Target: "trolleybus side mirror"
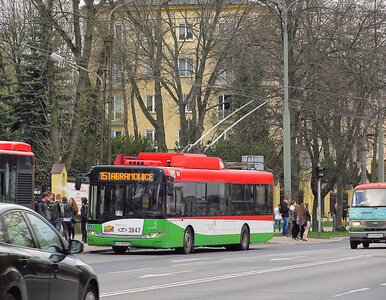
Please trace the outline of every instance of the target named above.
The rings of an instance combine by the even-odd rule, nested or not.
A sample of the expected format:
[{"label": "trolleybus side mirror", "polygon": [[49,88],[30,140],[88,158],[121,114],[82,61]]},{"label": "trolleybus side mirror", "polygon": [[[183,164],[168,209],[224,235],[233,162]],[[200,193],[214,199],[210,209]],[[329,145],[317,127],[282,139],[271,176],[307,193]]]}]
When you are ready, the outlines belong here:
[{"label": "trolleybus side mirror", "polygon": [[83,175],[82,177],[82,175],[78,175],[76,176],[75,185],[75,190],[80,190],[82,182]]},{"label": "trolleybus side mirror", "polygon": [[173,196],[174,188],[173,178],[170,176],[168,176],[167,179],[167,195],[169,196]]}]

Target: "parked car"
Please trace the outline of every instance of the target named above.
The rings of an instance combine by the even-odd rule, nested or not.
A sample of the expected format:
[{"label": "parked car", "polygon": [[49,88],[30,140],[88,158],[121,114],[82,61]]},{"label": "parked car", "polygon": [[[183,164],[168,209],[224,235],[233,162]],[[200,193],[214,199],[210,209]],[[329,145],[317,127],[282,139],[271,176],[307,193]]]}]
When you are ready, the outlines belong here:
[{"label": "parked car", "polygon": [[16,204],[0,203],[0,299],[11,300],[19,300],[66,299],[95,300],[99,299],[99,288],[96,274],[92,268],[78,258],[76,254],[83,251],[83,243],[76,240],[66,241],[58,231],[41,216],[33,210]]}]

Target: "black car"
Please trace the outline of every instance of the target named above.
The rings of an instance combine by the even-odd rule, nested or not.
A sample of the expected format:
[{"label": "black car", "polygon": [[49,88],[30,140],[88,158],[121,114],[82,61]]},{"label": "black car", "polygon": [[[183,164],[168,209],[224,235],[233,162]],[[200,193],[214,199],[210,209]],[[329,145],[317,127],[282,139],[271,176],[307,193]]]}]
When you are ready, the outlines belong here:
[{"label": "black car", "polygon": [[71,240],[67,243],[60,233],[40,215],[31,209],[15,204],[0,203],[0,299],[11,300],[32,300],[53,299],[58,300],[63,299],[67,300],[71,299],[94,300],[99,298],[99,288],[97,278],[93,269],[78,258],[75,254],[83,251],[83,243],[76,240]]}]

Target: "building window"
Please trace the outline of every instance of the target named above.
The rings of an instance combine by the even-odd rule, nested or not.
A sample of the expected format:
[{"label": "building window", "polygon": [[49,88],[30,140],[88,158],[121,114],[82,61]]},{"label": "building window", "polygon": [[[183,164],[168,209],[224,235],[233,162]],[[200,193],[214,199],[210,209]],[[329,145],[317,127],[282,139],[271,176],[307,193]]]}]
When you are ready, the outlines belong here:
[{"label": "building window", "polygon": [[181,23],[179,24],[178,25],[178,40],[181,41],[193,41],[193,24],[189,23]]},{"label": "building window", "polygon": [[221,120],[228,116],[231,112],[230,107],[230,95],[219,95],[218,98],[218,116],[219,120]]},{"label": "building window", "polygon": [[233,25],[231,22],[223,21],[218,23],[218,33],[220,38],[227,38],[231,34]]},{"label": "building window", "polygon": [[187,94],[183,94],[183,100],[185,104],[185,112],[187,113],[191,113],[192,111],[192,100],[190,97],[188,100],[187,96],[188,96]]},{"label": "building window", "polygon": [[152,113],[155,113],[156,112],[155,95],[147,95],[146,98],[146,106],[148,111]]},{"label": "building window", "polygon": [[146,139],[154,145],[155,141],[155,130],[153,129],[149,129],[145,130],[145,133]]},{"label": "building window", "polygon": [[115,24],[114,28],[115,28],[114,34],[116,39],[121,41],[123,37],[123,28],[122,24]]},{"label": "building window", "polygon": [[179,74],[180,76],[189,77],[193,75],[193,59],[179,59],[178,64],[179,70]]},{"label": "building window", "polygon": [[113,116],[113,120],[117,121],[122,119],[122,97],[120,96],[114,96],[114,105]]},{"label": "building window", "polygon": [[122,136],[122,131],[120,130],[112,130],[111,135],[113,138]]},{"label": "building window", "polygon": [[152,65],[150,61],[147,61],[146,64],[145,68],[146,70],[146,75],[150,75],[149,76],[153,74],[153,70]]}]

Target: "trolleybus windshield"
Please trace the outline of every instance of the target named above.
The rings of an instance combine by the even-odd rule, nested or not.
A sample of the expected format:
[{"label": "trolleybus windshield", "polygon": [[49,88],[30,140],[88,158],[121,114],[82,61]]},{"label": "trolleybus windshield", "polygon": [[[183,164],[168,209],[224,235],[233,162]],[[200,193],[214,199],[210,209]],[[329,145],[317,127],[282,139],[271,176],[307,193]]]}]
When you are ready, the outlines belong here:
[{"label": "trolleybus windshield", "polygon": [[165,215],[165,184],[140,182],[116,183],[109,182],[107,183],[92,184],[90,190],[90,218],[96,221],[105,222],[111,220],[123,218],[163,218]]},{"label": "trolleybus windshield", "polygon": [[386,189],[359,189],[354,191],[353,199],[352,203],[352,207],[382,207],[380,206],[386,207]]}]

